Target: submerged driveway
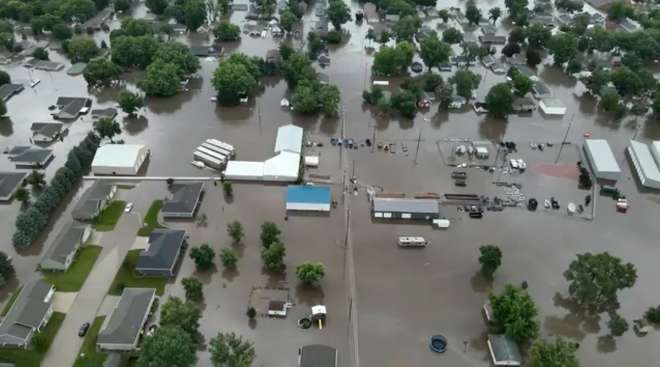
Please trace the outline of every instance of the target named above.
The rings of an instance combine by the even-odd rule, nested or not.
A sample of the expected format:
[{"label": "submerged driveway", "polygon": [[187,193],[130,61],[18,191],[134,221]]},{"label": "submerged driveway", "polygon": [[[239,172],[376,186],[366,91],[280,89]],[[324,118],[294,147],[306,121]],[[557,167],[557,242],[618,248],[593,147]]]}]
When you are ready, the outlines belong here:
[{"label": "submerged driveway", "polygon": [[60,366],[65,367],[72,366],[83,342],[83,338],[78,337],[78,330],[84,322],[92,323],[103,300],[109,288],[127,253],[134,243],[136,234],[140,226],[141,219],[138,213],[123,213],[113,232],[105,232],[101,238],[99,245],[103,247],[98,259],[70,308],[64,321],[41,366]]}]

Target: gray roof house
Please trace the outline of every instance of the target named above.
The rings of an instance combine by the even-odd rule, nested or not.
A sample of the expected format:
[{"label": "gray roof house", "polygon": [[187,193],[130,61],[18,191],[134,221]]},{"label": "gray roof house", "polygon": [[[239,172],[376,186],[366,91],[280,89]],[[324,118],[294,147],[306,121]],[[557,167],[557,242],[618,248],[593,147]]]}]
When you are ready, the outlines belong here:
[{"label": "gray roof house", "polygon": [[172,197],[164,202],[161,212],[164,217],[193,218],[198,207],[199,203],[204,191],[204,184],[201,182],[188,182],[186,183],[178,183],[172,184],[170,190],[172,193]]},{"label": "gray roof house", "polygon": [[63,124],[54,122],[33,122],[30,128],[32,132],[32,141],[38,143],[49,143],[54,141],[61,135],[62,129]]},{"label": "gray roof house", "polygon": [[10,201],[16,191],[19,187],[22,182],[27,175],[27,172],[0,172],[0,201]]},{"label": "gray roof house", "polygon": [[482,35],[478,36],[479,41],[483,44],[488,45],[504,45],[506,42],[506,36],[500,36],[493,34],[484,34],[486,35]]},{"label": "gray roof house", "polygon": [[495,366],[520,366],[522,362],[522,358],[517,344],[510,338],[503,334],[498,335],[489,335],[487,342],[492,361]]},{"label": "gray roof house", "polygon": [[5,101],[9,100],[12,96],[19,93],[24,90],[24,88],[22,84],[16,84],[8,83],[0,86],[0,99],[4,101]]},{"label": "gray roof house", "polygon": [[532,92],[535,98],[540,99],[545,98],[552,97],[552,92],[548,86],[544,82],[539,80],[535,82],[532,88]]},{"label": "gray roof house", "polygon": [[17,146],[5,152],[9,156],[9,160],[15,163],[16,168],[42,168],[47,165],[53,156],[52,150],[48,149],[33,148],[29,146]]},{"label": "gray roof house", "polygon": [[55,291],[53,285],[42,280],[34,280],[25,285],[11,307],[0,325],[0,346],[11,347],[27,347],[35,333],[39,332],[47,323],[53,313],[52,302],[52,296]]},{"label": "gray roof house", "polygon": [[70,222],[62,228],[40,262],[41,269],[50,270],[66,271],[71,265],[75,257],[77,251],[87,240],[91,234],[91,225],[74,222]]},{"label": "gray roof house", "polygon": [[315,345],[311,345],[303,346],[299,351],[299,360],[298,367],[337,367],[337,350],[333,347],[317,344]]},{"label": "gray roof house", "polygon": [[120,299],[110,315],[104,322],[97,337],[97,348],[104,350],[129,351],[137,350],[140,337],[150,314],[151,309],[156,296],[156,290],[153,288],[124,288]]},{"label": "gray roof house", "polygon": [[53,114],[54,118],[62,120],[71,120],[75,119],[87,109],[87,110],[91,107],[92,103],[91,99],[82,97],[59,97],[56,104],[60,109],[58,112]]},{"label": "gray roof house", "polygon": [[537,107],[535,103],[532,98],[528,97],[517,97],[516,99],[515,97],[512,107],[514,112],[520,113],[521,112],[529,112],[534,111]]},{"label": "gray roof house", "polygon": [[135,270],[140,274],[144,276],[171,277],[175,275],[175,267],[178,259],[185,244],[186,233],[185,230],[158,228],[151,233],[148,240],[148,247],[140,252]]},{"label": "gray roof house", "polygon": [[114,196],[117,190],[114,184],[101,181],[96,181],[91,187],[87,189],[72,211],[72,216],[75,220],[86,221],[91,221],[99,215],[105,206]]},{"label": "gray roof house", "polygon": [[398,198],[381,197],[374,197],[372,206],[373,217],[379,219],[425,219],[427,220],[440,218],[442,213],[438,201],[435,199]]},{"label": "gray roof house", "polygon": [[118,112],[117,109],[113,108],[105,108],[103,109],[95,109],[91,111],[91,115],[93,119],[98,119],[106,117],[109,118],[113,119],[117,116]]}]

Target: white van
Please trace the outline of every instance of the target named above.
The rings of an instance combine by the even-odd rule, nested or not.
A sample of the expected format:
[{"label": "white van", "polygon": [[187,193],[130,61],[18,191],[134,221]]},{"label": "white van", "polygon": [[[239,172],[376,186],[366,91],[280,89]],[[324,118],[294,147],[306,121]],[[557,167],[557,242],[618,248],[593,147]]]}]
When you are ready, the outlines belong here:
[{"label": "white van", "polygon": [[431,243],[423,238],[424,237],[406,236],[400,236],[398,240],[398,245],[401,247],[424,247]]}]

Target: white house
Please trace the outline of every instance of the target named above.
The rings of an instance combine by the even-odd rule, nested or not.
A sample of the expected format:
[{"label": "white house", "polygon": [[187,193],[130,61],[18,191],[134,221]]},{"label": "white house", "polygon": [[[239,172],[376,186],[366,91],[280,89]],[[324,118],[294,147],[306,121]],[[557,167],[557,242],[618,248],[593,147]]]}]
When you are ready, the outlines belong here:
[{"label": "white house", "polygon": [[92,164],[92,172],[96,175],[136,175],[144,162],[150,154],[150,150],[145,145],[139,144],[107,144],[100,147],[95,154]]}]

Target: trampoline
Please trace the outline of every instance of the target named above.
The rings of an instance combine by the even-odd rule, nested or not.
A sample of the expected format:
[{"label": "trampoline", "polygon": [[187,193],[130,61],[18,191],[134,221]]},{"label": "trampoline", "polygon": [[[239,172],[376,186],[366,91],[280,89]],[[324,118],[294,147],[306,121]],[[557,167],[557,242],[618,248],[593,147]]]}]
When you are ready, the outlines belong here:
[{"label": "trampoline", "polygon": [[429,346],[432,351],[438,353],[443,353],[446,351],[447,345],[447,340],[444,336],[440,335],[436,335],[431,337],[431,341]]}]

